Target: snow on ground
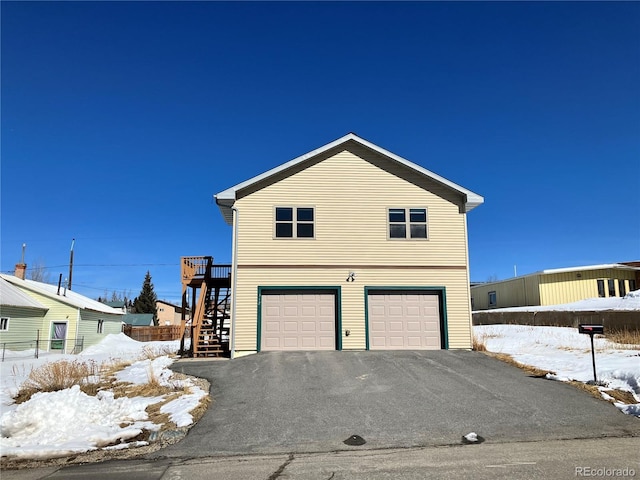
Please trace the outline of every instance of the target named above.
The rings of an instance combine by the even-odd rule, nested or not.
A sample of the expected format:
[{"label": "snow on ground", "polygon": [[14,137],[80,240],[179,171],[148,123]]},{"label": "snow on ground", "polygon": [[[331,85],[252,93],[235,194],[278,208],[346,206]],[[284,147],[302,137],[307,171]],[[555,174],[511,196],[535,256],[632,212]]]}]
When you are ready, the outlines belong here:
[{"label": "snow on ground", "polygon": [[163,401],[164,396],[148,397],[126,397],[114,398],[114,394],[107,390],[98,392],[95,397],[83,393],[77,385],[67,389],[54,392],[42,392],[34,394],[29,401],[16,405],[12,399],[32,370],[49,362],[63,360],[115,365],[131,362],[116,373],[116,381],[134,384],[146,384],[152,380],[164,385],[185,389],[182,395],[161,407],[161,412],[166,413],[179,428],[194,423],[190,413],[207,394],[189,379],[174,379],[172,371],[168,368],[173,361],[167,354],[178,351],[179,342],[138,342],[122,334],[108,336],[100,344],[89,347],[79,355],[53,354],[42,352],[36,360],[33,350],[26,352],[7,352],[5,359],[0,365],[0,455],[27,458],[50,458],[102,448],[116,449],[140,446],[147,442],[126,442],[140,434],[143,430],[156,431],[163,427],[149,421],[145,410],[147,406]]},{"label": "snow on ground", "polygon": [[[160,408],[179,427],[190,425],[193,421],[190,413],[208,393],[192,384],[191,380],[175,379],[168,368],[173,361],[166,353],[178,351],[178,342],[158,342],[140,343],[120,334],[108,336],[101,344],[90,347],[78,355],[68,355],[41,353],[39,359],[33,359],[33,352],[7,352],[5,361],[0,364],[0,454],[31,458],[49,458],[103,448],[116,449],[142,446],[147,442],[130,441],[144,430],[157,431],[162,427],[150,422],[145,411],[146,406],[162,401],[164,397],[121,397],[116,399],[111,391],[101,391],[95,397],[83,393],[78,386],[55,392],[34,394],[29,401],[16,406],[12,399],[33,368],[59,360],[94,362],[98,365],[128,361],[116,374],[116,380],[133,384],[144,384],[152,380],[164,385],[186,388],[185,393]],[[551,379],[587,382],[593,379],[590,339],[588,335],[578,334],[576,328],[508,325],[474,326],[474,335],[483,341],[489,351],[507,353],[519,362],[553,372]],[[632,393],[638,403],[631,405],[615,404],[624,413],[640,416],[640,350],[614,344],[603,338],[595,338],[598,380],[607,387],[600,388],[605,399],[607,388],[624,390]]]},{"label": "snow on ground", "polygon": [[[517,362],[552,372],[547,378],[563,381],[574,380],[585,383],[593,381],[593,368],[589,335],[579,334],[577,328],[513,325],[486,325],[473,327],[475,338],[483,342],[489,352],[510,354]],[[614,403],[622,412],[640,417],[640,349],[633,349],[634,346],[614,344],[605,338],[595,336],[594,341],[597,377],[603,397],[607,398],[606,390],[615,389],[631,392],[637,403],[630,405]]]},{"label": "snow on ground", "polygon": [[613,310],[636,310],[640,311],[640,289],[627,293],[624,297],[592,298],[565,304],[542,306],[534,306],[512,307],[488,310],[491,311],[512,312],[525,311],[529,312],[536,311],[590,311]]}]

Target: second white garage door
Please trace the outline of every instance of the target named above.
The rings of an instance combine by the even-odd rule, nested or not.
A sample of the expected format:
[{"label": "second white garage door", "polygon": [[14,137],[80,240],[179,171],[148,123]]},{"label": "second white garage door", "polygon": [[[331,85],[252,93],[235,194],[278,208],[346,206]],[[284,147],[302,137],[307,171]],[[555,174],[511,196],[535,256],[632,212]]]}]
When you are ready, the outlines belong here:
[{"label": "second white garage door", "polygon": [[439,297],[437,293],[403,292],[369,292],[368,299],[369,345],[370,349],[400,350],[405,349],[423,350],[428,349],[442,349],[441,339]]},{"label": "second white garage door", "polygon": [[300,292],[271,292],[262,294],[261,337],[261,350],[336,350],[336,300],[334,292]]}]

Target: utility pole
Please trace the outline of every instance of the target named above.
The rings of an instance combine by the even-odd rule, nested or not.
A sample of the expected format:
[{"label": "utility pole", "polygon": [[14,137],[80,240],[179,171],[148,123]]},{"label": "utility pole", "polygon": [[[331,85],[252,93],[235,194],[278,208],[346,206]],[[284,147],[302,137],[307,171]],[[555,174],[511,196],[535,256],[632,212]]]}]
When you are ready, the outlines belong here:
[{"label": "utility pole", "polygon": [[75,239],[76,238],[72,239],[70,254],[69,275],[68,282],[68,287],[67,285],[68,290],[71,290],[72,286],[72,278],[73,260],[74,250],[73,252],[74,247]]}]

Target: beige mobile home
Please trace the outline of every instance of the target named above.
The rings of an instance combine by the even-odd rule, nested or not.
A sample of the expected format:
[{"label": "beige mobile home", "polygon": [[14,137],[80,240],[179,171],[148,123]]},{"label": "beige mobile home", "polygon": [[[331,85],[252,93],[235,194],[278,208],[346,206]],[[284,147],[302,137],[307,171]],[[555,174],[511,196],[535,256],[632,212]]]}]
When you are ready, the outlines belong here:
[{"label": "beige mobile home", "polygon": [[227,223],[233,227],[233,247],[230,350],[232,355],[267,350],[428,349],[469,349],[471,345],[471,316],[466,213],[484,202],[481,196],[352,134],[348,135],[217,194],[216,201]]},{"label": "beige mobile home", "polygon": [[597,265],[545,270],[528,275],[521,276],[502,281],[475,285],[471,287],[473,310],[482,310],[521,306],[542,306],[569,303],[589,298],[623,296],[630,291],[636,290],[640,276],[640,267],[622,264]]}]

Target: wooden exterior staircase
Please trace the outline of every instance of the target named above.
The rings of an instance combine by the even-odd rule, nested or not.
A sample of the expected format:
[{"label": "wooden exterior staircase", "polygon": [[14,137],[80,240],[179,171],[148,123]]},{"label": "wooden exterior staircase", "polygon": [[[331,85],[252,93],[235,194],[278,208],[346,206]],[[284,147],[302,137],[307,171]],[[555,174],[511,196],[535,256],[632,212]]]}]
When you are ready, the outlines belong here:
[{"label": "wooden exterior staircase", "polygon": [[[231,276],[231,265],[214,265],[213,257],[207,256],[201,257],[181,257],[182,304],[182,313],[180,337],[181,341],[180,354],[184,356],[201,357],[212,357],[227,356],[229,352],[229,333],[230,329],[229,320]],[[185,340],[187,334],[191,339],[190,346],[185,348]],[[186,319],[186,314],[189,310],[193,313],[190,320]]]}]

